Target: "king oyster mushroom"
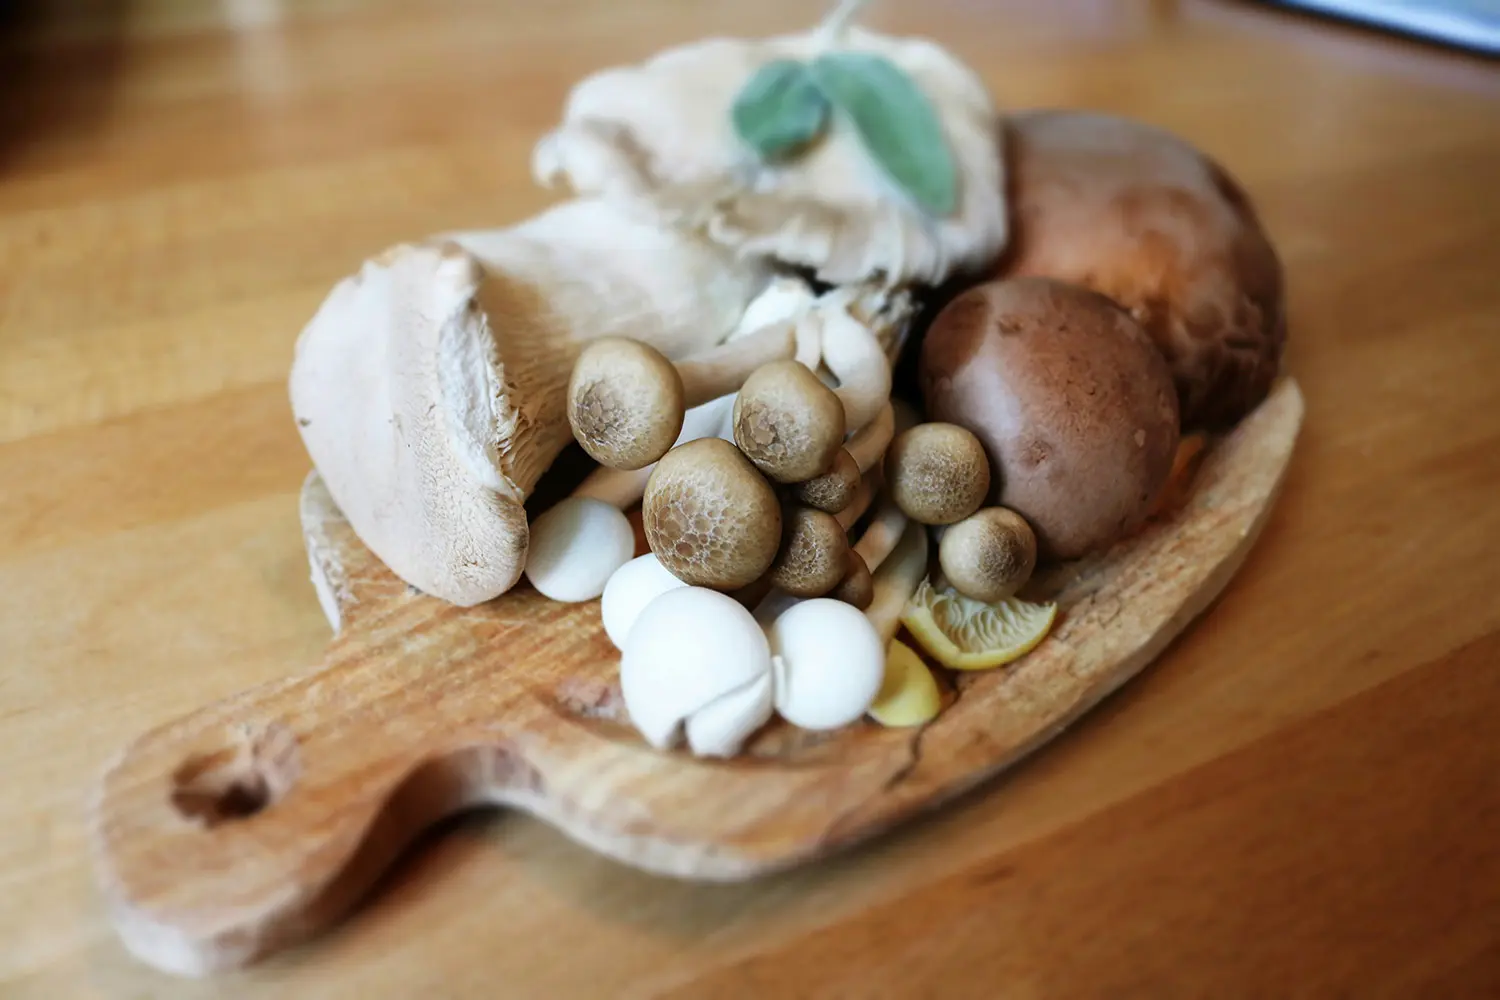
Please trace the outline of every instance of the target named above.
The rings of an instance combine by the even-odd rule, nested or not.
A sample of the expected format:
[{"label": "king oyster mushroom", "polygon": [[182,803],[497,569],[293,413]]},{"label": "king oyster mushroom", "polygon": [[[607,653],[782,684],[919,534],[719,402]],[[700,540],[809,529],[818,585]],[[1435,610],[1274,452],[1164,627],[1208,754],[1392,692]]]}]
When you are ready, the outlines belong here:
[{"label": "king oyster mushroom", "polygon": [[[667,50],[640,64],[609,69],[586,78],[571,90],[560,125],[538,143],[533,156],[534,175],[544,184],[568,183],[574,191],[649,205],[670,220],[739,251],[808,268],[823,282],[841,286],[878,278],[890,286],[912,283],[938,284],[957,271],[984,266],[996,257],[1007,239],[1003,163],[993,104],[981,78],[946,51],[928,40],[895,37],[828,24],[826,30],[761,39],[711,39]],[[891,183],[865,149],[851,120],[835,112],[825,133],[789,162],[761,163],[738,138],[729,112],[738,94],[757,71],[778,60],[809,61],[830,50],[881,55],[903,71],[933,107],[957,173],[956,206],[948,215],[933,218]]]},{"label": "king oyster mushroom", "polygon": [[336,286],[299,336],[289,384],[292,405],[305,447],[336,502],[361,540],[401,579],[425,592],[465,607],[495,597],[515,584],[525,564],[529,536],[523,501],[571,437],[565,409],[568,375],[583,342],[603,335],[642,339],[673,359],[706,350],[730,333],[768,278],[763,268],[601,198],[561,204],[509,229],[467,233],[390,248]]}]

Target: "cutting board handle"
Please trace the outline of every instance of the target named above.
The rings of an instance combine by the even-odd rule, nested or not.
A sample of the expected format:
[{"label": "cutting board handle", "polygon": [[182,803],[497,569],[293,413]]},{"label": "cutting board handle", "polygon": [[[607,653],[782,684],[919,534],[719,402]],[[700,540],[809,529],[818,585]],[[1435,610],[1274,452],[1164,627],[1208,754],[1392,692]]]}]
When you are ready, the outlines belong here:
[{"label": "cutting board handle", "polygon": [[138,957],[162,969],[192,976],[240,965],[319,931],[348,910],[419,832],[453,811],[523,793],[538,781],[497,720],[504,716],[501,693],[476,698],[471,687],[462,703],[438,696],[411,671],[409,642],[376,642],[366,635],[334,642],[322,667],[308,675],[263,686],[191,714],[138,738],[105,772],[93,807],[92,828],[101,880],[123,940]]}]

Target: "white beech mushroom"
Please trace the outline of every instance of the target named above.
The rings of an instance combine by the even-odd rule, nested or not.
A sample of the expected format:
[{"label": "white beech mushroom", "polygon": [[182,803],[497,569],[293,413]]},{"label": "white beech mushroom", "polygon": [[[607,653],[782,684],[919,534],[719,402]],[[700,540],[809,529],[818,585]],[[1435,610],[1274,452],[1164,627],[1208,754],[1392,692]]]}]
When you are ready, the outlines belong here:
[{"label": "white beech mushroom", "polygon": [[859,719],[872,706],[885,678],[887,650],[899,628],[901,611],[927,571],[927,540],[925,529],[919,524],[910,524],[891,556],[874,575],[874,599],[864,613],[848,604],[825,597],[796,603],[778,615],[766,630],[771,649],[776,711],[789,722],[801,728],[817,730],[835,729]]},{"label": "white beech mushroom", "polygon": [[668,228],[603,200],[576,200],[504,230],[452,234],[445,240],[396,246],[374,257],[333,289],[298,338],[289,384],[292,408],[308,455],[357,536],[398,577],[428,594],[465,607],[493,598],[515,584],[525,563],[529,534],[523,503],[542,474],[571,439],[563,391],[581,345],[599,335],[643,339],[673,359],[703,351],[729,334],[766,282],[765,268],[735,258],[702,239]]},{"label": "white beech mushroom", "polygon": [[945,528],[939,542],[939,563],[945,578],[964,596],[985,603],[996,603],[1012,596],[1028,581],[1035,567],[1037,552],[1035,535],[1025,519],[1011,510],[1000,507],[983,508],[972,515]]},{"label": "white beech mushroom", "polygon": [[983,504],[990,488],[990,468],[983,447],[973,433],[955,424],[930,422],[917,425],[896,436],[886,454],[885,468],[887,485],[893,499],[911,519],[930,525],[948,525],[969,516]]},{"label": "white beech mushroom", "polygon": [[779,321],[756,333],[731,341],[707,353],[676,364],[646,343],[623,338],[602,338],[587,346],[578,357],[568,384],[568,419],[576,439],[590,456],[607,467],[632,470],[654,463],[671,448],[680,433],[686,410],[735,391],[753,373],[774,360],[794,358],[797,344],[795,323]]},{"label": "white beech mushroom", "polygon": [[665,750],[674,746],[685,736],[692,753],[705,756],[733,756],[746,738],[770,719],[773,703],[769,641],[752,615],[735,600],[717,591],[684,586],[658,595],[640,612],[625,641],[620,666],[621,690],[630,720],[652,746]]},{"label": "white beech mushroom", "polygon": [[[837,285],[879,278],[890,286],[912,283],[937,285],[956,272],[988,264],[1002,251],[1008,235],[1001,133],[987,87],[973,71],[931,41],[886,36],[830,23],[827,30],[755,40],[711,39],[664,51],[641,64],[607,69],[583,80],[570,92],[561,124],[537,144],[532,170],[542,184],[567,183],[575,190],[647,205],[675,223],[747,254],[771,258],[812,269],[819,280]],[[825,134],[790,161],[759,163],[737,134],[729,112],[741,90],[761,68],[779,59],[809,62],[832,50],[883,56],[908,77],[933,108],[956,169],[957,204],[952,212],[934,217],[908,197],[877,167],[846,114],[832,114]]]},{"label": "white beech mushroom", "polygon": [[829,470],[842,447],[845,435],[845,410],[842,400],[807,367],[794,360],[766,364],[747,377],[737,394],[733,415],[734,440],[742,452],[769,478],[779,483],[793,483],[819,476]]},{"label": "white beech mushroom", "polygon": [[617,649],[623,650],[631,630],[643,610],[658,596],[668,591],[688,586],[661,565],[655,554],[649,552],[625,563],[610,577],[601,595],[600,606],[601,619],[607,635]]},{"label": "white beech mushroom", "polygon": [[718,438],[705,438],[673,448],[658,463],[647,484],[643,507],[643,522],[648,543],[664,567],[689,584],[721,590],[739,589],[757,581],[770,567],[780,545],[782,530],[781,507],[771,486],[733,444]]}]

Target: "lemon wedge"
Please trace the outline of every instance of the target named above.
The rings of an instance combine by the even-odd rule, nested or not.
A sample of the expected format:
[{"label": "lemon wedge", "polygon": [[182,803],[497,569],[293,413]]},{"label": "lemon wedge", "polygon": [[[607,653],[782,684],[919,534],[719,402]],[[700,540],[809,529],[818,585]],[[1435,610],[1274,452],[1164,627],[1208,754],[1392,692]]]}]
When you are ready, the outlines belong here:
[{"label": "lemon wedge", "polygon": [[888,646],[883,683],[868,713],[875,721],[886,727],[898,728],[922,725],[936,717],[941,707],[941,696],[936,682],[927,666],[913,649],[899,640],[893,640]]},{"label": "lemon wedge", "polygon": [[935,588],[924,578],[903,612],[902,622],[923,648],[946,667],[961,670],[983,670],[1009,663],[1035,648],[1049,632],[1055,620],[1057,608],[1055,603],[1035,604],[1011,598],[990,605],[965,597],[950,586]]}]

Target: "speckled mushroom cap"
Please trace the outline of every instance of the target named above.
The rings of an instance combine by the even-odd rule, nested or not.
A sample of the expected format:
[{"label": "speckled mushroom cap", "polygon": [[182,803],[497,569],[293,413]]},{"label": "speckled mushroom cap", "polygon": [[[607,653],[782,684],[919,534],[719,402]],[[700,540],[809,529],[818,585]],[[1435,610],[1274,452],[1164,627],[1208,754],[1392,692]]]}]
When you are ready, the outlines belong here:
[{"label": "speckled mushroom cap", "polygon": [[1185,426],[1221,427],[1234,423],[1265,397],[1278,370],[1286,334],[1282,267],[1246,195],[1217,164],[1172,134],[1126,119],[1089,112],[1035,111],[1005,118],[1013,236],[997,273],[1001,276],[1046,276],[1085,285],[1118,301],[1146,330],[1169,362]]},{"label": "speckled mushroom cap", "polygon": [[1045,555],[1068,559],[1105,547],[1140,525],[1170,471],[1179,438],[1177,401],[1165,362],[1141,327],[1107,297],[1081,287],[1036,277],[986,283],[962,294],[942,310],[923,339],[920,368],[924,405],[930,418],[966,426],[982,442],[991,466],[993,502],[1017,512],[1030,524]]},{"label": "speckled mushroom cap", "polygon": [[748,586],[766,573],[776,555],[782,536],[781,510],[773,488],[735,446],[719,438],[703,438],[678,446],[661,458],[649,478],[643,500],[643,524],[649,547],[666,570],[691,585],[726,590]]}]

